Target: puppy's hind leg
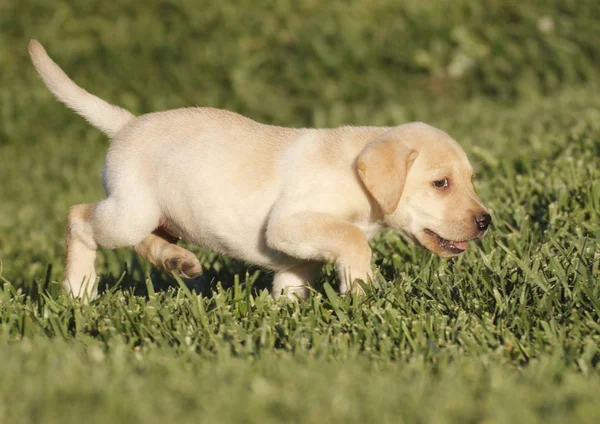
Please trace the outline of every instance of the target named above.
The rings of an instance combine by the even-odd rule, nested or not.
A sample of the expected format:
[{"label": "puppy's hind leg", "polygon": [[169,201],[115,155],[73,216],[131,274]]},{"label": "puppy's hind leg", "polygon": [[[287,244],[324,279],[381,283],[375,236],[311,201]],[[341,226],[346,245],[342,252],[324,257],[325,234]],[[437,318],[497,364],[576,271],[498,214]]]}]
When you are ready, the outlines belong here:
[{"label": "puppy's hind leg", "polygon": [[139,196],[135,198],[119,197],[110,197],[94,205],[84,204],[75,206],[70,209],[68,217],[68,225],[66,238],[67,252],[66,277],[62,286],[74,297],[89,300],[96,296],[96,275],[94,263],[98,246],[112,248],[132,246],[141,242],[158,226],[160,211],[150,202],[144,201]]},{"label": "puppy's hind leg", "polygon": [[196,277],[202,273],[202,268],[197,257],[193,253],[182,247],[175,244],[177,239],[171,236],[161,228],[159,228],[141,242],[135,245],[136,252],[147,260],[153,265],[164,269],[182,278],[189,279]]},{"label": "puppy's hind leg", "polygon": [[93,230],[89,221],[92,211],[93,205],[89,204],[80,204],[70,208],[67,220],[66,247],[67,251],[66,268],[66,277],[62,284],[64,289],[70,294],[76,297],[83,297],[85,293],[89,295],[95,290],[96,278],[95,267],[94,265],[96,256],[97,244],[93,236]]}]

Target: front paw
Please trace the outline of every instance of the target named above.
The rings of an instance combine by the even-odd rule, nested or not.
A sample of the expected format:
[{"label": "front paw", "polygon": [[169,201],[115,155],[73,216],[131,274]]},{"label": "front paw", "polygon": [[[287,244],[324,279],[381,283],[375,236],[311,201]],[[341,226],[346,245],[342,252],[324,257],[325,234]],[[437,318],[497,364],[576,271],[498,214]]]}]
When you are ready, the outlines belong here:
[{"label": "front paw", "polygon": [[350,293],[360,295],[365,295],[366,293],[364,287],[364,285],[371,285],[370,280],[364,281],[366,280],[360,279],[355,279],[350,288]]},{"label": "front paw", "polygon": [[338,266],[338,268],[340,279],[340,295],[345,295],[349,293],[364,295],[365,291],[362,285],[371,285],[373,281],[373,274],[371,268],[364,269],[348,267]]}]

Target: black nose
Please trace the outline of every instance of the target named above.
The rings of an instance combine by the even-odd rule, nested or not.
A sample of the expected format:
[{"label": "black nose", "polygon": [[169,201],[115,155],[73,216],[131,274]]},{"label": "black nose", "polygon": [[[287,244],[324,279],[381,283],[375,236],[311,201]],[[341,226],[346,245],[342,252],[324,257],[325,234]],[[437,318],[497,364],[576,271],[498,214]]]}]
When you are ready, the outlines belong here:
[{"label": "black nose", "polygon": [[478,214],[474,216],[477,225],[480,230],[483,231],[487,229],[492,220],[491,216],[489,214],[485,213],[483,214]]}]

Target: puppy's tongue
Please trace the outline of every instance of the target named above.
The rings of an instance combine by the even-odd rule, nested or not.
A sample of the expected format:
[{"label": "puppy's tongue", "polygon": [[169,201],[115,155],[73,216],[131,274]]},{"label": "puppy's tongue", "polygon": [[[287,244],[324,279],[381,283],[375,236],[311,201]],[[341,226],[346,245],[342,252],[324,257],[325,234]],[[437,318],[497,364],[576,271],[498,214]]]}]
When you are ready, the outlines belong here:
[{"label": "puppy's tongue", "polygon": [[452,244],[457,248],[464,251],[465,250],[467,249],[468,242],[466,241],[453,241]]}]

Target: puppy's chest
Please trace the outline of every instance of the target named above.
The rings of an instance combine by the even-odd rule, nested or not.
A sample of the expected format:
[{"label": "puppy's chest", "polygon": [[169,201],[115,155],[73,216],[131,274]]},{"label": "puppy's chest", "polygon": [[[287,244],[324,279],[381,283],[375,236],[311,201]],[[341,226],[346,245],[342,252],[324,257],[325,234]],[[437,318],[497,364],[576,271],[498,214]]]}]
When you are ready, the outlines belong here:
[{"label": "puppy's chest", "polygon": [[359,227],[368,240],[372,239],[375,236],[381,231],[383,227],[380,222],[374,222],[366,219],[355,222],[355,225]]}]

